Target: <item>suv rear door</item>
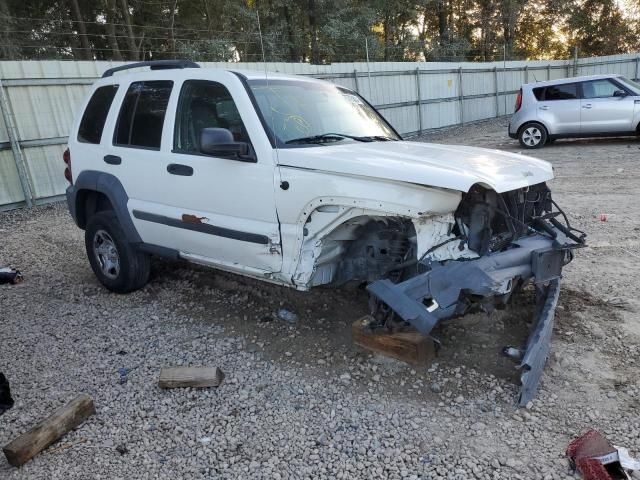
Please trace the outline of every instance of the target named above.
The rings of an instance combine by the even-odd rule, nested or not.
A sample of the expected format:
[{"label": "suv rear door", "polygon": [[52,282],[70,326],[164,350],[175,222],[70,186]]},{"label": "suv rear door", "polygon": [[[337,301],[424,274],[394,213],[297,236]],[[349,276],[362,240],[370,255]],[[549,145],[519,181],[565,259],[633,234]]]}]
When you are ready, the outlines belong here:
[{"label": "suv rear door", "polygon": [[565,135],[578,134],[580,131],[580,105],[578,83],[566,83],[534,88],[534,94],[538,101],[537,116],[547,127],[551,135]]},{"label": "suv rear door", "polygon": [[[606,78],[582,82],[583,99],[581,101],[581,132],[587,134],[632,132],[634,128],[632,124],[634,116],[634,99],[624,87],[611,79]],[[623,91],[627,96],[614,96],[616,91]]]}]

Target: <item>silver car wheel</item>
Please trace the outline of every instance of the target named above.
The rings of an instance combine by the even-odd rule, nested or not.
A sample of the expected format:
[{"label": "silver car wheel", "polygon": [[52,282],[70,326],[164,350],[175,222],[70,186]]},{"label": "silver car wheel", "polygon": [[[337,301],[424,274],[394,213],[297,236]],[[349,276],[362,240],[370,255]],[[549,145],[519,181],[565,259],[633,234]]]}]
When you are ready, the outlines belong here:
[{"label": "silver car wheel", "polygon": [[525,129],[522,135],[522,140],[525,145],[532,147],[538,145],[541,141],[542,137],[542,133],[540,129],[536,127],[530,127]]},{"label": "silver car wheel", "polygon": [[120,261],[118,252],[115,243],[110,235],[104,230],[98,230],[95,234],[93,240],[93,251],[101,271],[107,277],[111,279],[115,279],[118,277],[120,270]]}]

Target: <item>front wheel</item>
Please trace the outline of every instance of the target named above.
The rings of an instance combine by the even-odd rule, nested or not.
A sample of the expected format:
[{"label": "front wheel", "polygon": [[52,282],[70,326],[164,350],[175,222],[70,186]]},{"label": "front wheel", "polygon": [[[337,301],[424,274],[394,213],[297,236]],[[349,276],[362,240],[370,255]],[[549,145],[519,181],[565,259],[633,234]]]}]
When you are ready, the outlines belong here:
[{"label": "front wheel", "polygon": [[119,293],[127,293],[141,288],[148,282],[150,269],[150,260],[149,255],[138,251],[127,241],[125,234],[114,212],[110,211],[102,211],[93,215],[87,223],[85,233],[85,246],[91,266],[98,280],[109,290]]},{"label": "front wheel", "polygon": [[521,146],[527,149],[533,149],[542,147],[547,141],[548,136],[545,127],[537,123],[527,123],[520,129],[518,138]]}]

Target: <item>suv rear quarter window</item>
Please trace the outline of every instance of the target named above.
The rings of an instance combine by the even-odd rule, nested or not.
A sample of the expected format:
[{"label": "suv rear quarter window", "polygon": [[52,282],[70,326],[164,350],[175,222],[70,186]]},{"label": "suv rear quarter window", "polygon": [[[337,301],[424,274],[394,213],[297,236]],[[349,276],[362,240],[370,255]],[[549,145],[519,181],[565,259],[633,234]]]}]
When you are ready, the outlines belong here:
[{"label": "suv rear quarter window", "polygon": [[545,87],[539,87],[533,89],[533,93],[537,101],[538,100],[539,101],[544,100]]},{"label": "suv rear quarter window", "polygon": [[101,138],[106,120],[115,95],[118,89],[118,85],[106,85],[98,88],[93,94],[87,105],[82,117],[78,131],[77,140],[83,143],[100,144]]},{"label": "suv rear quarter window", "polygon": [[545,89],[544,96],[543,100],[547,101],[560,100],[569,100],[578,98],[577,84],[573,83],[571,84],[563,84],[547,86]]},{"label": "suv rear quarter window", "polygon": [[118,146],[144,148],[159,150],[160,148],[164,119],[173,83],[173,81],[156,81],[134,82],[129,86],[121,107],[114,135],[114,144]]}]

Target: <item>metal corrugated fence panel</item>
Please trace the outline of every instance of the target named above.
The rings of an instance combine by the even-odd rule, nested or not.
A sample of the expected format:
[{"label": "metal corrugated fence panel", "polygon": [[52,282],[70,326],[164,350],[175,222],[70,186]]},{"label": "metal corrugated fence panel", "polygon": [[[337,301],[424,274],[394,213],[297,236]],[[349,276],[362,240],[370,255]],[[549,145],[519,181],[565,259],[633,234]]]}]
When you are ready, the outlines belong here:
[{"label": "metal corrugated fence panel", "polygon": [[[517,91],[523,83],[562,78],[574,75],[574,62],[569,60],[471,63],[454,63],[436,62],[361,62],[325,65],[274,63],[247,63],[201,62],[202,67],[276,72],[314,76],[358,91],[379,110],[401,134],[412,134],[422,130],[439,128],[512,113]],[[36,200],[62,194],[66,186],[62,173],[61,157],[65,140],[78,106],[83,100],[92,80],[101,76],[106,69],[127,62],[51,61],[0,61],[0,71],[16,122],[30,184]],[[9,147],[7,130],[0,116],[0,205],[15,204],[24,200],[15,162]],[[639,77],[638,53],[605,57],[578,59],[577,74],[620,73],[632,78]],[[42,146],[40,140],[57,144]],[[459,96],[465,97],[462,106]],[[462,75],[462,92],[459,86]],[[24,83],[40,83],[28,86]]]},{"label": "metal corrugated fence panel", "polygon": [[8,96],[12,106],[19,133],[21,139],[39,139],[66,136],[70,130],[77,107],[83,100],[89,87],[78,85],[59,86],[28,86],[12,87],[8,89]]},{"label": "metal corrugated fence panel", "polygon": [[51,145],[40,147],[29,147],[24,150],[25,161],[27,165],[29,179],[36,198],[45,198],[63,194],[68,184],[64,178],[64,164],[62,158],[63,151],[67,147],[64,145]]},{"label": "metal corrugated fence panel", "polygon": [[423,129],[432,129],[455,125],[460,123],[460,110],[458,101],[449,101],[447,102],[430,103],[422,106],[423,122]]},{"label": "metal corrugated fence panel", "polygon": [[16,166],[11,149],[0,150],[0,208],[4,205],[14,204],[25,200],[23,191],[22,190]]}]

